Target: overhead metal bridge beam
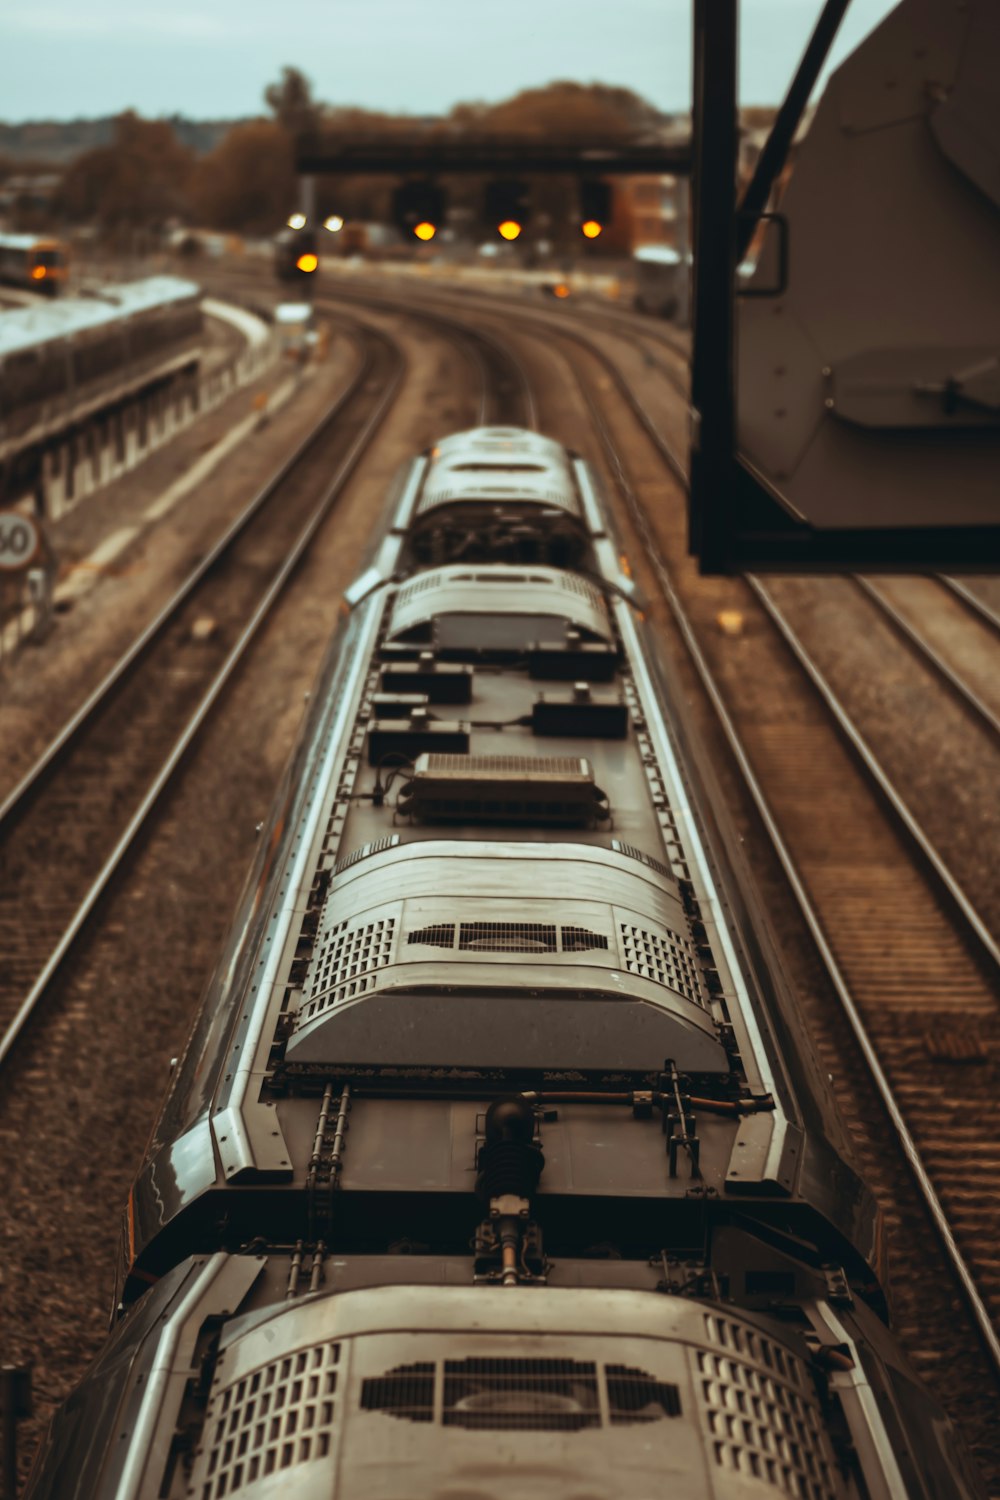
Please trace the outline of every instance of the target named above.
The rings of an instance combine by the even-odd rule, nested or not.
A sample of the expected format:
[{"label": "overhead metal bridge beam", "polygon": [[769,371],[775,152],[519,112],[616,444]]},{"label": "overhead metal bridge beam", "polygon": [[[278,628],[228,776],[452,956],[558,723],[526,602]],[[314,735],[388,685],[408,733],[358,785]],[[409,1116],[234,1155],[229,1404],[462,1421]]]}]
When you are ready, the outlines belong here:
[{"label": "overhead metal bridge beam", "polygon": [[490,173],[528,176],[565,174],[588,176],[690,174],[692,160],[691,141],[610,144],[606,141],[589,143],[518,138],[453,139],[380,136],[369,140],[332,135],[314,134],[298,137],[296,153],[297,172],[321,175],[468,175]]}]

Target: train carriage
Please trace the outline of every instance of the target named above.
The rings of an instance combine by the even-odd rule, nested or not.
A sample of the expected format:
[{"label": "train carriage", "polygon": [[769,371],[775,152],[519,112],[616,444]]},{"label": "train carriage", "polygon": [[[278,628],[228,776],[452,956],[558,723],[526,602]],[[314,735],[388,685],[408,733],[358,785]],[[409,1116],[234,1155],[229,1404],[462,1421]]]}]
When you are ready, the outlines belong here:
[{"label": "train carriage", "polygon": [[678,251],[667,245],[652,244],[637,247],[633,253],[632,264],[634,286],[633,305],[635,310],[670,319],[675,316],[680,305],[684,289],[680,278],[689,273]]},{"label": "train carriage", "polygon": [[64,431],[66,427],[157,382],[196,371],[202,352],[201,291],[195,283],[171,276],[155,276],[131,283],[107,286],[93,296],[61,299],[56,305],[4,312],[0,325],[0,460],[7,459]]},{"label": "train carriage", "polygon": [[69,250],[65,244],[57,240],[30,234],[0,233],[0,282],[55,297],[66,284],[69,272]]},{"label": "train carriage", "polygon": [[[537,435],[496,427],[446,439],[407,468],[373,559],[354,588],[235,922],[129,1201],[123,1234],[119,1321],[107,1350],[50,1431],[29,1496],[328,1496],[650,1500],[659,1495],[834,1500],[976,1495],[976,1482],[949,1424],[908,1372],[886,1325],[880,1215],[847,1158],[845,1138],[709,776],[670,708],[676,697],[633,598],[592,472],[580,459]],[[567,541],[563,566],[541,544],[547,523]]]}]

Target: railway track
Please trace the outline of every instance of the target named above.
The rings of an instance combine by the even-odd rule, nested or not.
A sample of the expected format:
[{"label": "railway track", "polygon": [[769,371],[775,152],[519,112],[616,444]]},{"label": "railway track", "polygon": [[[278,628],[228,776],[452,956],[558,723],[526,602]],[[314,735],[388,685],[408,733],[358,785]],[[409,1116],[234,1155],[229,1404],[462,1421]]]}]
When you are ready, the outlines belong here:
[{"label": "railway track", "polygon": [[[909,635],[901,643],[869,607],[867,594],[833,579],[816,607],[813,591],[798,580],[749,578],[749,582],[766,613],[826,705],[832,719],[947,900],[954,906],[994,979],[1000,974],[1000,908],[992,882],[992,850],[1000,834],[995,795],[998,748],[991,714],[965,689],[955,700],[953,679],[938,675],[923,647],[914,653]],[[960,817],[941,803],[941,792],[950,786]],[[902,721],[911,725],[907,742],[901,743],[893,727]],[[843,651],[841,635],[856,644],[848,656]],[[966,837],[970,827],[975,827],[977,839]]]},{"label": "railway track", "polygon": [[[493,312],[498,304],[516,319],[538,320],[542,316],[555,334],[566,333],[571,339],[576,331],[570,324],[577,308],[588,329],[601,328],[629,343],[639,356],[636,367],[660,374],[675,394],[688,401],[690,336],[653,318],[588,300],[566,304],[562,314],[545,314],[541,308],[523,299],[481,293],[470,288],[432,289],[458,305],[467,304],[469,311]],[[940,578],[918,580],[910,578],[892,579],[894,589],[911,590],[920,581],[940,595],[947,592],[964,605],[966,614],[976,615],[991,633],[1000,633],[1000,597],[988,597],[993,580]],[[682,450],[686,442],[686,425],[683,419],[670,423],[666,441],[673,454]],[[414,288],[400,277],[395,284],[395,296],[404,297]],[[663,418],[654,419],[644,409],[643,422],[655,428]],[[922,637],[913,644],[923,650],[928,643]],[[679,480],[683,478],[680,463],[673,469]],[[940,598],[930,609],[941,611]]]},{"label": "railway track", "polygon": [[[942,586],[948,586],[949,579],[903,579],[875,580],[857,576],[854,582],[901,635],[994,736],[1000,739],[1000,715],[997,709],[1000,697],[992,667],[996,636],[969,605],[964,606],[964,630],[961,636],[942,619],[942,604],[948,605],[948,597],[942,594]],[[924,581],[936,585],[937,599],[921,598],[921,586]],[[958,609],[963,609],[964,600],[958,593]],[[940,643],[933,636],[943,636]]]},{"label": "railway track", "polygon": [[0,982],[0,1065],[8,1057],[217,700],[393,402],[405,368],[401,353],[382,335],[368,334],[355,380],[298,449],[258,493],[0,806],[0,942],[7,959]]},{"label": "railway track", "polygon": [[[436,314],[431,307],[422,312],[422,322],[433,329],[471,365],[478,387],[478,424],[511,424],[537,429],[537,407],[532,383],[526,372],[502,340],[480,326],[460,322],[446,313]],[[272,283],[255,272],[243,272],[209,275],[202,279],[215,295],[225,299],[235,284],[252,296],[259,296],[262,286],[273,290]],[[316,290],[314,299],[317,310],[336,310],[338,316],[352,318],[354,311],[351,284],[345,284],[332,295],[325,277]],[[398,313],[398,302],[370,296],[366,291],[356,303]]]},{"label": "railway track", "polygon": [[457,333],[453,319],[431,315],[426,319],[447,340],[472,362],[480,382],[479,425],[516,425],[536,430],[538,425],[536,404],[532,384],[522,365],[500,341],[478,328],[464,326]]}]

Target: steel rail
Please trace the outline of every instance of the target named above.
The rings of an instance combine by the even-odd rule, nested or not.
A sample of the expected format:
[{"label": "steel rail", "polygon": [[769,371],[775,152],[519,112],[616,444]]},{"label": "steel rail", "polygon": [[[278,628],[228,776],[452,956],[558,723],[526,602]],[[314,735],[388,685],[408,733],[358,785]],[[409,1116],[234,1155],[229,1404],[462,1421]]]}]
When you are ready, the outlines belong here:
[{"label": "steel rail", "polygon": [[746,574],[746,579],[774,624],[825,703],[836,723],[909,836],[933,870],[936,877],[948,896],[958,908],[982,949],[996,967],[1000,970],[1000,945],[944,860],[928,837],[891,781],[869,745],[861,734],[769,591],[756,575]]},{"label": "steel rail", "polygon": [[355,438],[333,479],[328,484],[309,520],[299,534],[226,659],[111,852],[58,941],[47,962],[0,1041],[0,1067],[5,1062],[20,1035],[93,910],[226,685],[308,547],[347,482],[395,400],[407,366],[404,358],[400,355],[394,377],[383,389],[378,402]]},{"label": "steel rail", "polygon": [[1000,635],[1000,614],[979,597],[961,581],[946,575],[937,575],[938,582],[948,589],[988,626]]},{"label": "steel rail", "polygon": [[861,575],[852,575],[854,583],[875,605],[923,658],[927,660],[947,684],[968,708],[973,711],[996,736],[1000,738],[1000,720],[975,692],[965,683],[930,643],[923,639],[901,612],[881,592],[869,579]]},{"label": "steel rail", "polygon": [[124,676],[168,625],[195,588],[283,483],[295,467],[318,443],[363,384],[373,365],[370,350],[366,349],[354,377],[333,405],[259,490],[213,545],[208,552],[61,729],[0,805],[0,834],[22,801],[72,743]]},{"label": "steel rail", "polygon": [[[647,340],[659,345],[681,360],[687,360],[690,351],[680,334],[672,333],[648,315],[631,315],[623,309],[586,303],[586,315],[589,321],[600,321],[614,334],[636,344],[647,364],[657,369],[686,402],[689,398],[689,389],[673,370],[649,355],[641,340]],[[1000,635],[1000,614],[982,599],[964,582],[948,575],[932,575],[936,582],[947,589],[988,627]],[[953,673],[952,686],[971,703],[975,713],[984,711],[980,699]],[[654,441],[665,442],[648,413],[643,409],[637,414]],[[539,315],[539,309],[520,306],[515,299],[495,299],[535,317]],[[914,644],[928,656],[932,655],[932,647],[914,634]],[[676,456],[671,450],[669,462],[675,473],[680,477]],[[989,720],[991,729],[999,722],[988,709],[982,715]],[[641,405],[630,391],[628,397],[640,409]],[[478,289],[462,288],[471,297]],[[579,337],[574,330],[566,329],[570,337]],[[595,349],[594,353],[603,358],[603,352]]]},{"label": "steel rail", "polygon": [[[468,330],[463,327],[462,332],[466,338],[471,336],[487,347],[496,355],[507,360],[516,374],[521,386],[520,396],[524,404],[526,421],[524,425],[535,432],[538,428],[537,406],[532,385],[520,360],[512,352],[490,336],[479,330]],[[495,419],[496,424],[500,425],[499,419]]]},{"label": "steel rail", "polygon": [[666,336],[664,332],[656,327],[646,328],[622,310],[614,310],[586,303],[586,318],[589,323],[600,322],[615,336],[632,343],[641,351],[645,363],[659,371],[667,382],[686,402],[690,395],[689,379],[685,379],[675,365],[671,366],[650,353],[643,340],[668,350],[681,365],[686,375],[689,375],[688,362],[690,351],[680,342]]},{"label": "steel rail", "polygon": [[478,425],[486,425],[489,414],[489,382],[488,369],[479,346],[469,341],[467,353],[474,363],[480,383],[480,394],[478,420]]}]

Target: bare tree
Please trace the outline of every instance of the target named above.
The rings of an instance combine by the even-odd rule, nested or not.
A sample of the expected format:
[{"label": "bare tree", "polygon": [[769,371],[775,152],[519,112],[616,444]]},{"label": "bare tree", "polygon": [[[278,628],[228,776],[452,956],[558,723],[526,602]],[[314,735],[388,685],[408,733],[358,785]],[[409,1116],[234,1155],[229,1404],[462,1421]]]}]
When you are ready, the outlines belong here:
[{"label": "bare tree", "polygon": [[319,110],[312,97],[311,83],[299,69],[287,65],[282,68],[281,80],[266,87],[264,97],[266,103],[278,122],[289,134],[294,135],[315,129],[318,121]]}]

